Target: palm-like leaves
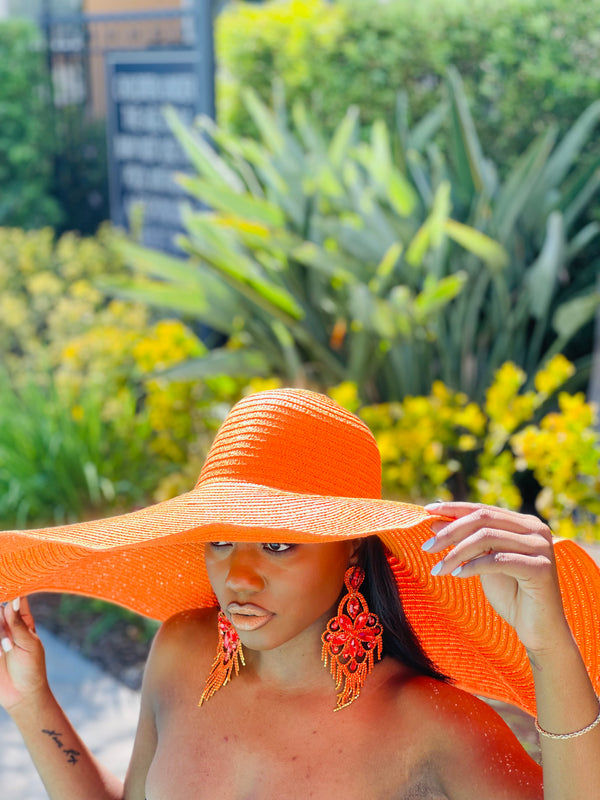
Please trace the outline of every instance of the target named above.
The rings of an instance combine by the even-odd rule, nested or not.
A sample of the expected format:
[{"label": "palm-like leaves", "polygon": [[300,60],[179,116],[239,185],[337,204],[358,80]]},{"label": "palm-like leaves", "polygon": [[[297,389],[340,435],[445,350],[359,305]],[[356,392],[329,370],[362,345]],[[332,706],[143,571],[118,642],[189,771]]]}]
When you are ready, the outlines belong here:
[{"label": "palm-like leaves", "polygon": [[[201,365],[188,365],[187,374],[211,374],[227,368],[250,374],[277,373],[290,382],[309,382],[324,386],[347,379],[357,381],[367,399],[389,399],[427,390],[437,376],[475,395],[485,389],[496,366],[508,357],[533,368],[546,347],[558,348],[577,328],[566,324],[558,290],[578,252],[597,232],[595,223],[577,232],[577,219],[599,182],[593,167],[565,184],[565,178],[600,111],[592,107],[557,148],[551,132],[534,142],[501,186],[493,165],[483,156],[458,75],[449,75],[449,101],[411,130],[400,102],[398,136],[393,140],[382,121],[372,125],[370,142],[359,141],[358,111],[351,107],[328,142],[300,105],[293,108],[291,125],[280,100],[271,111],[249,90],[244,99],[261,135],[260,142],[237,138],[202,117],[195,131],[186,129],[171,111],[169,121],[198,173],[179,178],[188,192],[210,210],[185,209],[186,234],[178,242],[190,257],[181,261],[124,242],[129,263],[146,276],[112,289],[198,318],[230,338],[224,349],[211,352]],[[451,158],[445,158],[432,142],[444,119],[451,121]],[[588,303],[584,312],[592,314],[596,304]],[[549,328],[553,318],[558,336]]]}]

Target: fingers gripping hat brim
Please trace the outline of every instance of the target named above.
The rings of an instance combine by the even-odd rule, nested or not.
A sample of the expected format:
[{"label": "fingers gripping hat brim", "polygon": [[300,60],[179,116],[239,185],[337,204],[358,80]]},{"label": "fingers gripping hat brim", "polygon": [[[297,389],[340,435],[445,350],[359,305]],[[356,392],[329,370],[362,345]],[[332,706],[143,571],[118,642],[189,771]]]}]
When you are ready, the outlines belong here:
[{"label": "fingers gripping hat brim", "polygon": [[[391,536],[384,534],[381,538],[397,556],[390,559],[406,615],[418,635],[423,647],[435,664],[459,686],[473,693],[511,703],[534,715],[536,706],[533,678],[527,654],[515,631],[493,609],[485,596],[479,578],[433,577],[429,571],[440,556],[429,556],[420,549],[419,535],[407,530],[402,535],[398,553]],[[566,617],[585,662],[596,692],[600,694],[600,569],[583,549],[572,541],[558,541],[554,547],[559,580]]]},{"label": "fingers gripping hat brim", "polygon": [[[375,441],[363,422],[324,396],[299,390],[279,390],[246,397],[230,412],[214,442],[195,489],[179,497],[118,517],[44,529],[0,533],[0,601],[39,591],[64,591],[106,599],[161,621],[182,610],[216,605],[204,564],[204,545],[211,541],[315,543],[378,535],[386,546],[406,614],[433,663],[459,685],[473,692],[511,702],[532,713],[535,705],[532,678],[524,649],[513,630],[490,608],[477,578],[431,577],[430,570],[441,555],[429,556],[420,546],[431,534],[431,522],[438,519],[419,506],[380,499],[380,460]],[[566,614],[598,692],[600,688],[598,637],[600,629],[600,571],[585,552],[571,542],[556,545],[557,562]]]}]

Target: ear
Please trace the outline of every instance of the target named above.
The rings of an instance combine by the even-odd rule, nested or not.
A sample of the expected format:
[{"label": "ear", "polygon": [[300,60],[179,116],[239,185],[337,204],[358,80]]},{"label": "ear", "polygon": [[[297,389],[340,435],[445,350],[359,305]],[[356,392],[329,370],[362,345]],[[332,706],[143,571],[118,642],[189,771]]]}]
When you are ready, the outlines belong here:
[{"label": "ear", "polygon": [[350,554],[348,562],[349,566],[356,566],[360,561],[360,556],[366,540],[365,538],[359,538],[351,540],[350,545]]}]

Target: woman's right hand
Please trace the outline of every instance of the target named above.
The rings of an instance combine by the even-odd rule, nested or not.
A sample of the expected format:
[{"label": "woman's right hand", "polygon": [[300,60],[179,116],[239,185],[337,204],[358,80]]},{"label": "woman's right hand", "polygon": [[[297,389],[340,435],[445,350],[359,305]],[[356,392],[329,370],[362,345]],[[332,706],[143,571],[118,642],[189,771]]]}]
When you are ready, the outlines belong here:
[{"label": "woman's right hand", "polygon": [[9,714],[24,702],[35,701],[36,696],[48,688],[44,649],[35,629],[35,624],[26,598],[21,598],[0,608],[0,704]]}]

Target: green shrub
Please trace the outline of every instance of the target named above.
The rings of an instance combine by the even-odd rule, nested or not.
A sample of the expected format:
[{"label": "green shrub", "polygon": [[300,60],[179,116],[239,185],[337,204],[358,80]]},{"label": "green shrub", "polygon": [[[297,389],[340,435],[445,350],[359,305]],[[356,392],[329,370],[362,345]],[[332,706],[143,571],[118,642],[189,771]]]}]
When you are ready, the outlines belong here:
[{"label": "green shrub", "polygon": [[81,391],[76,402],[69,402],[47,376],[45,387],[34,383],[35,375],[28,384],[16,387],[4,373],[0,383],[0,517],[3,527],[24,527],[35,524],[73,522],[95,512],[99,514],[116,507],[126,508],[143,501],[149,489],[148,485],[137,480],[140,476],[139,463],[145,461],[144,441],[148,436],[135,412],[135,406],[121,404],[119,419],[115,422],[103,418],[104,398],[97,392]]},{"label": "green shrub", "polygon": [[20,19],[0,22],[0,224],[33,228],[60,222],[61,213],[58,203],[51,197],[54,139],[52,133],[49,89],[44,64],[44,58],[39,33],[34,25]]},{"label": "green shrub", "polygon": [[360,107],[362,124],[367,128],[379,117],[394,127],[397,90],[405,89],[417,120],[441,100],[441,90],[447,67],[454,66],[463,76],[485,151],[503,168],[525,149],[533,137],[555,123],[564,134],[587,105],[600,95],[600,73],[598,69],[598,31],[600,27],[600,7],[596,2],[574,5],[566,0],[425,0],[417,4],[401,0],[339,0],[331,5],[322,0],[297,0],[259,5],[234,3],[218,17],[216,31],[219,121],[229,129],[245,134],[257,132],[242,102],[243,87],[251,86],[268,103],[273,78],[282,79],[291,106],[299,99],[313,108],[326,132],[331,133],[351,103]]}]

